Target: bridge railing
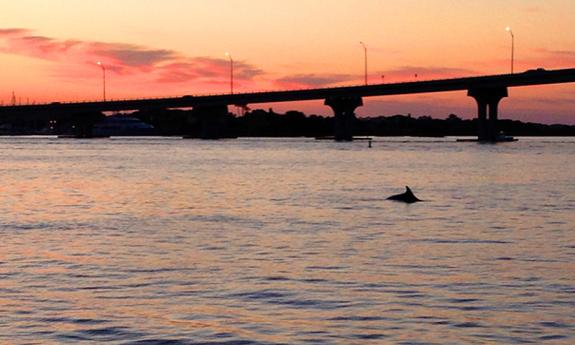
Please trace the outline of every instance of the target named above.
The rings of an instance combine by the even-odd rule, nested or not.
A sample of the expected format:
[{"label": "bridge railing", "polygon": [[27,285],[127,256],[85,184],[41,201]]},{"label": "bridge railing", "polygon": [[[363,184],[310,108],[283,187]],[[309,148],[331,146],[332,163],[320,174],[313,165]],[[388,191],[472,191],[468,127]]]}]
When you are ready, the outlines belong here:
[{"label": "bridge railing", "polygon": [[237,97],[256,95],[282,93],[312,92],[332,91],[359,88],[409,86],[409,85],[439,82],[443,81],[446,82],[458,80],[480,81],[496,78],[525,76],[529,73],[537,72],[543,74],[554,71],[538,70],[531,70],[513,74],[501,74],[474,76],[414,80],[389,83],[378,83],[366,85],[360,84],[354,84],[320,88],[300,88],[277,90],[263,90],[235,93],[233,95],[225,92],[221,93],[198,93],[174,96],[162,96],[142,97],[101,100],[61,101],[56,101],[41,103],[10,105],[0,105],[0,109],[35,107],[44,107],[53,105],[90,104],[115,103],[164,100],[168,101],[181,100],[187,97],[199,98],[232,96]]},{"label": "bridge railing", "polygon": [[[194,97],[203,97],[230,96],[231,94],[226,92],[216,93],[196,93],[187,95],[167,96],[161,96],[118,98],[111,98],[105,101],[97,99],[89,100],[87,99],[75,101],[71,100],[63,101],[53,101],[39,102],[11,105],[0,105],[0,108],[22,107],[31,106],[47,106],[59,104],[80,104],[103,103],[108,102],[112,103],[117,102],[124,102],[154,100],[171,100],[178,99],[189,96]],[[286,93],[307,91],[320,90],[334,90],[359,87],[365,87],[366,85],[362,84],[350,84],[348,85],[342,85],[331,87],[318,88],[308,87],[288,89],[282,89],[274,90],[274,89],[250,91],[238,93],[234,93],[235,96],[250,95],[257,95],[261,94],[286,92]],[[367,85],[367,86],[399,85],[403,84],[427,82],[440,80],[461,79],[458,77],[452,77],[454,78],[431,79],[390,83],[378,83]]]}]

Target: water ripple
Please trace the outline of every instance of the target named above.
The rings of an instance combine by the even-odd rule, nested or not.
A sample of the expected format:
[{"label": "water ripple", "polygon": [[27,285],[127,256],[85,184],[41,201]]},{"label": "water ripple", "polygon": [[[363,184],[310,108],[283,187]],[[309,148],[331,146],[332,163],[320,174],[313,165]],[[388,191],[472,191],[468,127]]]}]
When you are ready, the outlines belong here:
[{"label": "water ripple", "polygon": [[[335,143],[303,139],[283,140],[252,139],[210,142],[163,139],[80,141],[0,139],[2,162],[2,202],[0,206],[0,344],[104,343],[146,345],[391,344],[572,344],[575,339],[575,281],[572,272],[575,257],[572,226],[575,145],[545,143],[532,139],[502,146],[409,143],[390,143],[367,150],[362,143]],[[412,206],[386,202],[385,197],[406,183],[413,184],[421,197],[432,201]]]}]

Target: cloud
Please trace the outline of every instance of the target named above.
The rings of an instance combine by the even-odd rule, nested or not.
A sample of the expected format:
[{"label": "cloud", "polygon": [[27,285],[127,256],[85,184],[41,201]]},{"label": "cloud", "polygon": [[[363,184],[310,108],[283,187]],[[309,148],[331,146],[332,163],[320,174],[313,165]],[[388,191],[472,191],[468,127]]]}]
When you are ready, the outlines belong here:
[{"label": "cloud", "polygon": [[[522,56],[518,57],[515,61],[516,68],[518,71],[536,68],[557,69],[564,68],[572,68],[575,64],[575,50],[558,50],[543,48],[537,48],[529,51],[528,55],[524,57]],[[503,65],[505,61],[502,60],[498,62]],[[505,62],[509,64],[509,59]]]},{"label": "cloud", "polygon": [[[79,79],[85,76],[81,73],[77,75],[77,68],[71,68],[70,65],[80,65],[93,67],[97,61],[101,61],[108,71],[125,76],[142,76],[157,82],[168,83],[179,83],[199,80],[209,83],[220,83],[228,79],[229,63],[227,59],[218,59],[207,57],[191,57],[174,50],[164,49],[155,49],[135,44],[73,40],[62,40],[34,34],[32,30],[20,28],[0,29],[0,52],[10,54],[31,57],[66,64],[66,70],[57,71],[54,75],[65,77],[69,79],[76,75]],[[265,73],[251,64],[241,61],[235,61],[234,65],[236,78],[250,80]],[[65,69],[57,66],[56,68]]]},{"label": "cloud", "polygon": [[265,74],[264,71],[247,63],[241,62],[237,62],[233,64],[236,71],[236,75],[240,78],[249,80],[254,78],[255,77]]},{"label": "cloud", "polygon": [[543,105],[549,107],[559,107],[568,106],[572,107],[575,106],[575,99],[570,98],[552,97],[531,97],[528,101],[533,104]]},{"label": "cloud", "polygon": [[286,76],[275,80],[275,83],[279,86],[290,88],[296,88],[321,87],[332,86],[335,84],[346,82],[356,81],[358,77],[354,75],[342,74],[331,74],[326,75],[308,74],[297,74],[299,75]]},{"label": "cloud", "polygon": [[385,76],[385,80],[391,79],[408,78],[414,78],[416,74],[418,79],[440,79],[475,75],[479,74],[478,72],[470,69],[461,68],[441,67],[406,66],[401,66],[394,69],[391,69],[381,73],[381,75]]},{"label": "cloud", "polygon": [[110,70],[123,71],[132,67],[152,67],[157,64],[179,57],[176,51],[152,49],[130,44],[72,40],[60,40],[44,36],[32,35],[30,30],[22,29],[3,29],[0,33],[0,51],[10,54],[25,56],[58,62],[63,61],[92,64],[98,61],[103,61]]},{"label": "cloud", "polygon": [[[166,64],[161,65],[156,68],[155,72],[158,76],[157,81],[164,83],[179,83],[194,80],[215,84],[229,83],[230,64],[229,60],[206,57],[188,57],[175,59]],[[234,61],[234,77],[241,81],[250,80],[265,73],[261,70],[251,65],[240,61]]]},{"label": "cloud", "polygon": [[80,43],[77,41],[58,41],[44,36],[30,35],[30,30],[20,29],[4,29],[2,34],[0,34],[0,51],[9,54],[22,55],[39,58],[47,60],[56,60],[61,56],[65,56],[69,51],[70,49]]},{"label": "cloud", "polygon": [[[389,70],[372,73],[368,77],[371,83],[374,83],[383,81],[387,83],[400,82],[408,80],[413,80],[416,74],[418,79],[438,79],[458,77],[481,74],[479,72],[468,69],[461,68],[439,67],[401,66]],[[275,85],[284,88],[304,88],[327,87],[342,85],[358,85],[363,83],[363,75],[341,74],[297,74],[282,77],[275,80]]]},{"label": "cloud", "polygon": [[190,80],[194,80],[199,78],[202,76],[201,74],[194,64],[187,62],[177,62],[162,66],[161,70],[158,73],[157,81],[164,83],[179,83],[186,82]]},{"label": "cloud", "polygon": [[22,35],[31,32],[30,30],[21,28],[8,28],[4,29],[0,28],[0,36]]},{"label": "cloud", "polygon": [[557,50],[541,49],[537,49],[538,52],[543,55],[543,60],[546,66],[548,65],[561,66],[575,66],[575,50]]},{"label": "cloud", "polygon": [[86,43],[86,47],[89,52],[94,55],[103,57],[121,65],[135,67],[151,67],[163,62],[170,61],[178,57],[179,54],[175,51],[162,49],[150,49],[135,45],[114,43]]}]

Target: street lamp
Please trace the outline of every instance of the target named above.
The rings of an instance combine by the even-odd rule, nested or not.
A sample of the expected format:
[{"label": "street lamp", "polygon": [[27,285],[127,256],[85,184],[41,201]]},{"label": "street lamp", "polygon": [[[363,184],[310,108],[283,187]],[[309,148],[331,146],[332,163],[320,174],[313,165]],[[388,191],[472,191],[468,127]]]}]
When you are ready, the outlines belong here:
[{"label": "street lamp", "polygon": [[506,27],[506,31],[510,33],[511,37],[512,44],[511,47],[511,74],[515,73],[514,72],[514,35],[512,30],[510,27]]},{"label": "street lamp", "polygon": [[229,58],[230,64],[230,92],[233,96],[234,92],[234,62],[232,57],[230,53],[226,51],[225,55]]},{"label": "street lamp", "polygon": [[364,78],[365,84],[367,87],[368,83],[368,64],[367,51],[367,47],[364,42],[360,42],[364,50]]},{"label": "street lamp", "polygon": [[104,65],[101,61],[98,61],[97,64],[101,67],[102,71],[103,85],[103,101],[106,101],[106,69]]}]

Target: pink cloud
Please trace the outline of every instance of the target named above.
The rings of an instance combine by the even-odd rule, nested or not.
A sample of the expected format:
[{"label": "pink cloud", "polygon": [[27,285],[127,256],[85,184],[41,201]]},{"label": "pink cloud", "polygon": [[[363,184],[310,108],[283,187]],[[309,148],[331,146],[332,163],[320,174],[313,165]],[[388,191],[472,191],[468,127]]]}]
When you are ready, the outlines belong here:
[{"label": "pink cloud", "polygon": [[[441,79],[477,75],[482,74],[471,69],[442,67],[402,66],[393,69],[371,73],[368,78],[370,84],[379,83],[391,83],[409,81],[414,81],[417,73],[417,80]],[[363,75],[341,74],[297,74],[282,77],[275,80],[275,84],[281,88],[305,88],[328,87],[350,85],[358,85],[363,83]]]},{"label": "pink cloud", "polygon": [[[557,69],[566,68],[573,68],[575,65],[575,50],[556,50],[544,48],[525,50],[524,52],[520,51],[515,53],[515,70],[518,72],[536,68]],[[487,61],[481,65],[486,67],[491,66],[496,66],[498,71],[503,72],[508,72],[510,59],[509,57],[500,59]]]},{"label": "pink cloud", "polygon": [[[220,83],[228,78],[229,61],[225,59],[217,59],[206,57],[190,57],[174,50],[162,49],[155,49],[143,46],[131,44],[73,40],[62,40],[33,34],[32,30],[18,28],[0,29],[0,52],[36,58],[60,63],[66,62],[66,70],[57,71],[55,75],[71,79],[75,76],[83,79],[84,73],[78,73],[78,68],[72,68],[71,65],[93,67],[97,61],[101,61],[109,72],[120,75],[147,78],[149,82],[178,83],[200,80],[209,83]],[[236,78],[251,80],[265,72],[243,61],[235,61],[234,65]],[[56,69],[64,69],[57,66]]]},{"label": "pink cloud", "polygon": [[187,62],[175,62],[164,66],[158,74],[157,81],[164,83],[179,83],[186,82],[190,80],[194,80],[200,78],[201,75],[197,71],[194,65]]},{"label": "pink cloud", "polygon": [[572,67],[575,66],[575,50],[557,50],[541,49],[537,49],[536,52],[543,56],[537,60],[541,62],[546,66],[568,66]]},{"label": "pink cloud", "polygon": [[337,84],[354,82],[358,79],[357,76],[345,74],[324,74],[320,75],[316,74],[296,74],[298,75],[285,76],[275,80],[276,85],[281,88],[312,88],[333,86]]},{"label": "pink cloud", "polygon": [[39,58],[47,60],[57,60],[66,55],[73,47],[78,45],[81,42],[68,40],[69,41],[59,41],[43,36],[29,35],[29,30],[19,29],[6,29],[3,34],[0,34],[0,51],[10,54],[22,55]]},{"label": "pink cloud", "polygon": [[412,66],[402,66],[394,69],[391,69],[381,73],[381,76],[384,76],[386,82],[399,82],[407,80],[413,80],[417,77],[418,80],[443,79],[450,78],[471,76],[482,74],[471,69],[444,67],[434,67]]},{"label": "pink cloud", "polygon": [[532,97],[529,99],[529,103],[550,107],[554,107],[561,108],[566,106],[571,108],[575,107],[575,99],[570,98],[552,97]]},{"label": "pink cloud", "polygon": [[11,28],[1,29],[0,27],[0,36],[22,35],[26,34],[32,31],[22,28]]},{"label": "pink cloud", "polygon": [[[228,83],[228,78],[230,71],[230,63],[228,60],[205,57],[187,57],[173,60],[166,64],[158,66],[154,72],[157,76],[157,81],[164,83],[179,83],[194,80],[202,81],[214,84]],[[263,71],[249,64],[239,61],[234,61],[234,77],[241,81],[248,81],[263,74]]]},{"label": "pink cloud", "polygon": [[136,45],[116,43],[85,42],[84,44],[87,51],[90,55],[100,56],[108,60],[112,63],[127,67],[151,67],[161,63],[171,61],[179,57],[178,53],[172,50],[156,49],[150,49]]}]

